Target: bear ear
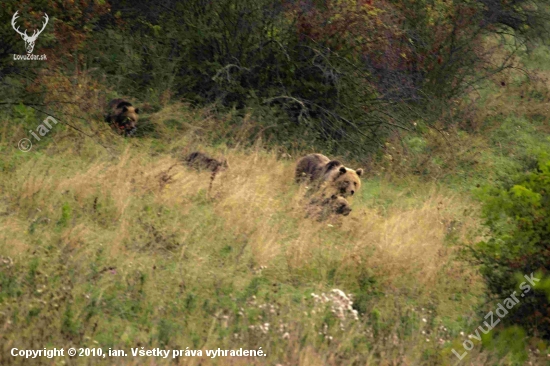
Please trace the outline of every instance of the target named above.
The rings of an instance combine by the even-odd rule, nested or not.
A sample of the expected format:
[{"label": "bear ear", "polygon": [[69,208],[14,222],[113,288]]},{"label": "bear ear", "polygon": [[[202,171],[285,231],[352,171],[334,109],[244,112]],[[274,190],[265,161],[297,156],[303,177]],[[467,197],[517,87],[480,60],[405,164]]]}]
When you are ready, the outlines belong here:
[{"label": "bear ear", "polygon": [[122,110],[123,113],[128,111],[128,109],[125,105]]},{"label": "bear ear", "polygon": [[334,193],[331,197],[332,201],[333,200],[337,199],[337,197]]},{"label": "bear ear", "polygon": [[357,168],[356,172],[358,176],[361,176],[363,173],[364,172],[362,168],[358,169]]},{"label": "bear ear", "polygon": [[345,174],[347,171],[345,167],[343,165],[339,170],[340,174]]},{"label": "bear ear", "polygon": [[326,166],[326,170],[327,172],[333,169],[334,167],[342,165],[339,161],[335,160],[331,160],[333,161],[329,161]]}]

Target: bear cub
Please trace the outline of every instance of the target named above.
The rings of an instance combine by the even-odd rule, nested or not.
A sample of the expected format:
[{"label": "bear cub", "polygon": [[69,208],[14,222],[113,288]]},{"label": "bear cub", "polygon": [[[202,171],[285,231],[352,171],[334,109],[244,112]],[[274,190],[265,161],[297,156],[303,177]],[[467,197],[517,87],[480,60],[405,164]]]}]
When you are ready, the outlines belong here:
[{"label": "bear cub", "polygon": [[333,215],[337,215],[348,216],[352,210],[348,202],[343,196],[333,195],[329,197],[325,197],[315,198],[310,201],[307,211],[308,216],[314,216],[318,221],[322,221]]}]

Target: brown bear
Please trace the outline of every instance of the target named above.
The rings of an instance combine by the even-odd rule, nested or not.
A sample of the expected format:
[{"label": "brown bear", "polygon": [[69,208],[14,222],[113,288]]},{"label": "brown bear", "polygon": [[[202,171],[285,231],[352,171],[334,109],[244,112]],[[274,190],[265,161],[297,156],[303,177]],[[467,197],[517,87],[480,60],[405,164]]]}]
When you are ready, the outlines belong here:
[{"label": "brown bear", "polygon": [[329,208],[330,212],[333,213],[345,216],[348,216],[352,210],[347,200],[341,196],[333,195],[329,198],[325,198],[321,203],[323,205]]},{"label": "brown bear", "polygon": [[210,180],[209,190],[211,190],[213,182],[217,173],[228,168],[228,164],[226,159],[219,160],[212,158],[201,152],[196,151],[186,156],[184,159],[185,164],[190,167],[199,170],[208,170],[212,172]]},{"label": "brown bear", "polygon": [[319,222],[325,219],[334,214],[339,215],[348,216],[352,210],[348,202],[344,197],[333,194],[328,198],[321,195],[321,198],[317,197],[311,200],[307,210],[308,216],[312,216],[316,217]]},{"label": "brown bear", "polygon": [[321,183],[330,193],[334,193],[346,197],[353,195],[360,189],[361,185],[360,177],[363,173],[363,169],[354,170],[345,167],[338,160],[331,160],[327,157],[321,154],[310,154],[298,160],[296,168],[296,181],[300,182],[304,180]]},{"label": "brown bear", "polygon": [[139,116],[139,108],[135,108],[131,103],[123,99],[113,99],[108,105],[108,110],[104,120],[111,124],[117,132],[126,136],[130,136],[134,135],[137,129],[137,123]]}]

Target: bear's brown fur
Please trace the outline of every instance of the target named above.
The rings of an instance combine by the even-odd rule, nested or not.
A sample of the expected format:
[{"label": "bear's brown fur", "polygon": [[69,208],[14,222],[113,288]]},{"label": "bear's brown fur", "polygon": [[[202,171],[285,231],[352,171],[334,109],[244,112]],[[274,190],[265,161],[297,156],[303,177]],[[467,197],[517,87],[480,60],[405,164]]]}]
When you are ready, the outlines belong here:
[{"label": "bear's brown fur", "polygon": [[347,168],[336,160],[331,160],[327,157],[321,154],[310,154],[300,159],[297,163],[295,179],[299,182],[306,180],[319,183],[325,189],[327,194],[336,194],[344,197],[348,197],[355,194],[361,188],[361,182],[360,177],[363,173],[363,169],[359,169],[355,170]]},{"label": "bear's brown fur", "polygon": [[137,122],[139,118],[139,108],[135,108],[131,103],[123,99],[113,99],[108,105],[107,113],[104,120],[113,126],[117,133],[123,134],[126,136],[130,136],[136,133],[137,127]]},{"label": "bear's brown fur", "polygon": [[196,151],[186,156],[184,159],[185,164],[190,167],[199,170],[208,170],[212,172],[211,176],[210,181],[209,189],[211,190],[213,182],[218,172],[219,172],[228,168],[228,164],[226,159],[219,160],[212,158],[201,152]]},{"label": "bear's brown fur", "polygon": [[322,221],[326,219],[330,216],[335,214],[338,215],[348,216],[352,210],[348,202],[343,196],[333,195],[329,197],[325,197],[321,195],[316,197],[311,200],[307,210],[309,216],[315,217],[318,221]]},{"label": "bear's brown fur", "polygon": [[342,215],[344,216],[348,216],[352,210],[347,200],[343,196],[332,195],[332,196],[321,201],[321,204],[329,208],[330,212],[336,214]]}]

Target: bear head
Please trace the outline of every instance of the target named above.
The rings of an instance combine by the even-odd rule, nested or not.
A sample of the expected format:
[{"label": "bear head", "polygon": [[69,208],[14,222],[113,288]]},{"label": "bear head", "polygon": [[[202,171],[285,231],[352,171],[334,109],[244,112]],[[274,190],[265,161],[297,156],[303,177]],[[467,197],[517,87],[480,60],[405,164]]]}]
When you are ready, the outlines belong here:
[{"label": "bear head", "polygon": [[352,210],[348,202],[344,197],[335,195],[333,195],[327,200],[329,201],[325,203],[330,205],[331,209],[332,212],[345,216],[349,215],[349,214]]},{"label": "bear head", "polygon": [[136,108],[130,105],[123,105],[121,112],[117,117],[117,121],[120,129],[124,131],[128,135],[133,133],[136,130],[137,122],[139,118],[138,113],[139,115],[139,108]]},{"label": "bear head", "polygon": [[344,197],[352,196],[360,189],[361,185],[360,177],[363,173],[363,169],[359,169],[355,170],[347,168],[337,161],[330,161],[327,165],[327,171],[326,175],[327,179],[338,194]]}]

